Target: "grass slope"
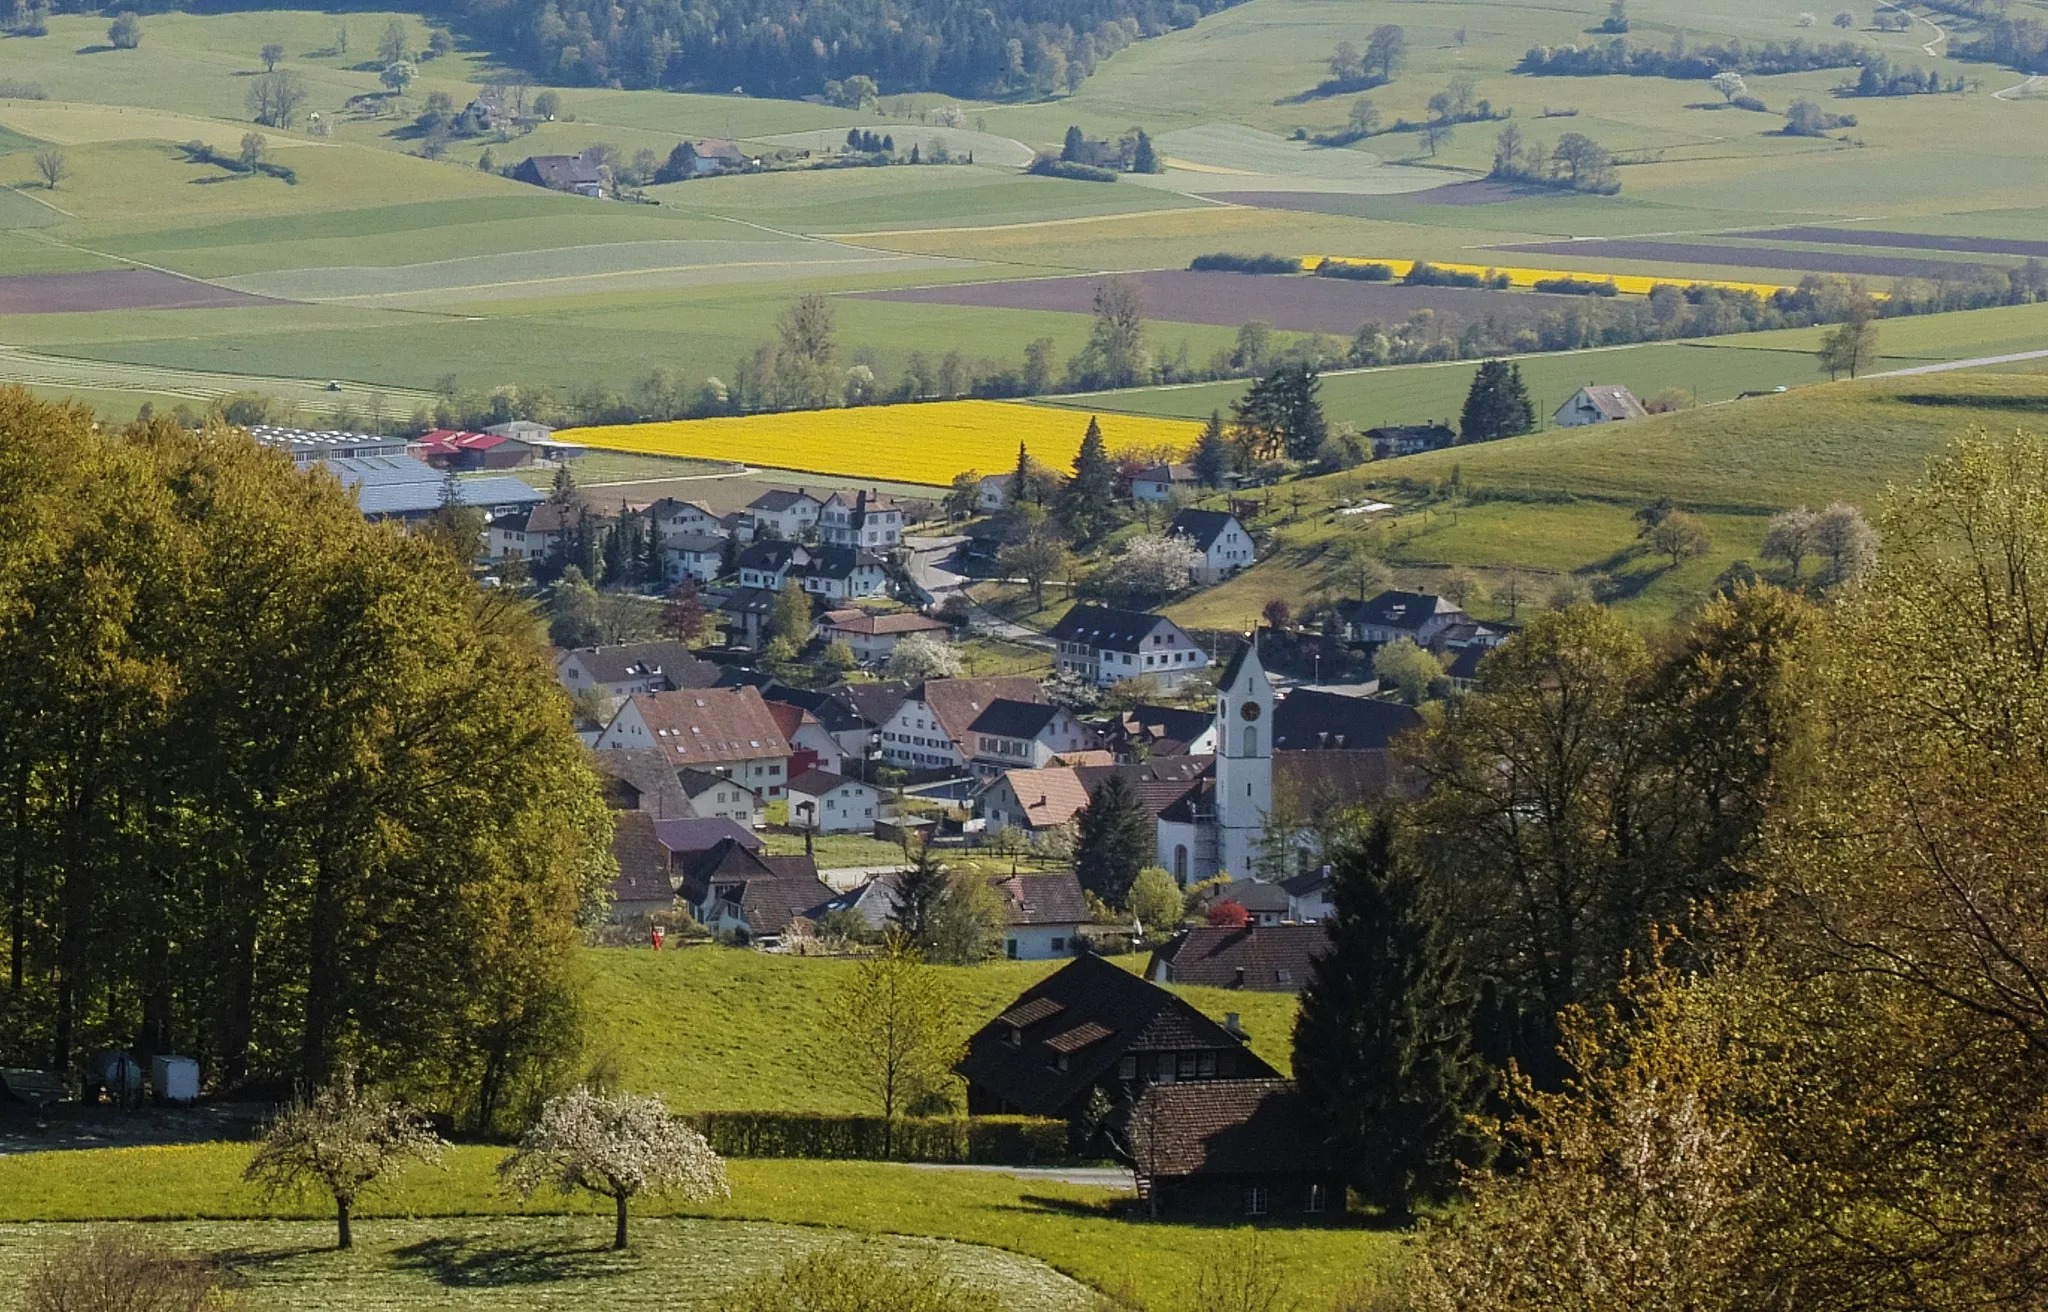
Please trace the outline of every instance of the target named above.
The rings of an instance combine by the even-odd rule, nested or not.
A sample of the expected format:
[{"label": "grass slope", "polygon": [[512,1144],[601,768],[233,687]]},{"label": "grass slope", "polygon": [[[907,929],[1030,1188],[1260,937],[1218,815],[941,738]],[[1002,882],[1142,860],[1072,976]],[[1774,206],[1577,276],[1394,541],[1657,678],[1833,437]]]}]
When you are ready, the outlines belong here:
[{"label": "grass slope", "polygon": [[[1481,616],[1507,619],[1518,606],[1539,605],[1559,576],[1604,574],[1614,581],[1623,613],[1645,624],[1658,624],[1705,596],[1720,572],[1737,559],[1756,562],[1767,515],[1795,504],[1823,505],[1840,499],[1873,510],[1887,485],[1911,481],[1948,440],[1973,428],[1996,430],[2048,423],[2048,380],[2037,376],[1965,372],[1924,377],[1847,382],[1612,425],[1558,430],[1371,464],[1345,474],[1304,481],[1297,511],[1291,486],[1276,490],[1268,506],[1275,544],[1254,568],[1167,611],[1185,625],[1244,628],[1270,599],[1353,595],[1335,549],[1345,537],[1366,536],[1406,586],[1435,587],[1454,566],[1477,570],[1494,595],[1473,607]],[[1708,553],[1677,566],[1647,553],[1632,511],[1664,495],[1701,515],[1713,543]],[[1335,511],[1369,497],[1393,501],[1401,508],[1381,516],[1344,516]],[[1425,493],[1456,480],[1466,494],[1431,501]],[[1510,603],[1510,575],[1518,576],[1519,603]]]},{"label": "grass slope", "polygon": [[[865,1163],[736,1161],[729,1164],[733,1198],[710,1206],[647,1202],[634,1213],[643,1255],[657,1262],[673,1248],[656,1217],[680,1216],[818,1227],[845,1232],[955,1240],[1031,1257],[1094,1287],[1126,1291],[1156,1307],[1181,1297],[1223,1240],[1244,1241],[1240,1227],[1118,1220],[1109,1209],[1116,1196],[1101,1189],[985,1172],[954,1172]],[[492,1171],[504,1150],[471,1146],[448,1153],[440,1170],[415,1170],[358,1207],[357,1236],[365,1250],[356,1259],[307,1252],[285,1258],[306,1276],[293,1282],[288,1307],[301,1308],[383,1306],[330,1296],[328,1280],[355,1265],[388,1265],[391,1250],[432,1233],[453,1238],[448,1269],[460,1272],[466,1251],[512,1264],[529,1244],[536,1250],[530,1282],[507,1282],[488,1305],[510,1309],[561,1306],[546,1300],[573,1279],[578,1249],[594,1248],[609,1232],[604,1206],[543,1193],[526,1205],[499,1190]],[[187,1228],[186,1221],[281,1219],[257,1230],[223,1232],[252,1247],[279,1250],[320,1242],[321,1230],[284,1219],[321,1220],[327,1211],[310,1199],[269,1208],[238,1177],[251,1149],[244,1144],[35,1153],[0,1158],[0,1223],[148,1219],[181,1223],[166,1227],[166,1243],[205,1242],[208,1231]],[[1398,1237],[1360,1229],[1291,1228],[1273,1224],[1260,1230],[1270,1266],[1284,1280],[1284,1295],[1311,1312],[1400,1258]],[[760,1251],[760,1231],[683,1231],[683,1236],[729,1235],[738,1247]],[[556,1216],[588,1217],[579,1224],[475,1219]],[[21,1231],[0,1230],[0,1255],[18,1252]],[[463,1218],[436,1227],[379,1218]],[[968,1253],[947,1260],[990,1263],[990,1255]],[[551,1259],[572,1269],[551,1272]]]},{"label": "grass slope", "polygon": [[[631,1090],[661,1093],[674,1108],[693,1110],[794,1110],[839,1113],[875,1111],[831,1036],[829,1009],[835,993],[859,968],[851,959],[785,957],[740,950],[704,947],[658,953],[639,949],[593,949],[586,953],[589,979],[586,998],[596,1052]],[[939,968],[955,998],[954,1031],[962,1041],[1024,990],[1057,967],[1055,962],[994,962],[972,968]],[[1181,988],[1175,990],[1213,1018],[1240,1012],[1257,1054],[1283,1071],[1289,1070],[1295,998],[1291,995]]]}]

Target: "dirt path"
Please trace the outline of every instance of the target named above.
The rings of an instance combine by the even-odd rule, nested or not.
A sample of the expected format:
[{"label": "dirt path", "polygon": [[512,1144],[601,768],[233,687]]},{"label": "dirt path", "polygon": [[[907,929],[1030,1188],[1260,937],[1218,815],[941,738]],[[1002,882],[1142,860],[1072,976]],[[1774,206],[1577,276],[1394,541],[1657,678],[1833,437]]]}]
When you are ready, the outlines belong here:
[{"label": "dirt path", "polygon": [[2048,76],[2035,74],[2014,85],[1992,93],[1993,99],[2009,102],[2033,94],[2037,91],[2048,91]]},{"label": "dirt path", "polygon": [[2048,359],[2048,350],[2029,351],[1945,362],[1863,375],[1867,378],[1900,377],[1926,375],[2042,359]]},{"label": "dirt path", "polygon": [[1923,52],[1929,56],[1939,58],[1942,54],[1934,48],[1943,44],[1949,36],[1946,29],[1931,19],[1908,10],[1903,4],[1895,3],[1891,0],[1880,0],[1884,6],[1906,15],[1914,21],[1926,24],[1935,31],[1935,37],[1922,45]]}]

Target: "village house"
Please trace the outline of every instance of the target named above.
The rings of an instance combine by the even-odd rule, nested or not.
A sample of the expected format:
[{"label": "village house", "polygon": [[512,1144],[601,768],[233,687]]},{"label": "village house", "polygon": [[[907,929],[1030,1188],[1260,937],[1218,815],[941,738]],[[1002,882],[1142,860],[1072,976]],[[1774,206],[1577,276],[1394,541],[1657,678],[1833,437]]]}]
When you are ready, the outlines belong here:
[{"label": "village house", "polygon": [[1324,864],[1281,881],[1289,896],[1288,920],[1301,923],[1318,923],[1330,920],[1335,914],[1332,885],[1331,866]]},{"label": "village house", "polygon": [[1200,484],[1193,466],[1188,464],[1159,464],[1132,474],[1130,485],[1132,500],[1153,503],[1164,503],[1170,501],[1176,492],[1191,494]]},{"label": "village house", "polygon": [[1389,589],[1364,602],[1341,602],[1337,609],[1348,640],[1355,643],[1386,643],[1405,637],[1419,647],[1430,648],[1439,634],[1452,625],[1470,621],[1470,616],[1454,602],[1442,596]]},{"label": "village house", "polygon": [[1006,910],[1005,956],[1013,960],[1054,960],[1074,955],[1080,943],[1080,929],[1091,921],[1090,908],[1074,872],[1024,873],[992,878],[988,881],[1001,897]]},{"label": "village house", "polygon": [[746,169],[759,162],[742,152],[732,141],[719,139],[682,142],[679,148],[689,177],[699,177]]},{"label": "village house", "polygon": [[1328,949],[1328,931],[1323,925],[1282,923],[1273,925],[1203,926],[1184,929],[1153,952],[1145,976],[1157,983],[1269,992],[1299,993],[1306,982],[1315,959]]},{"label": "village house", "polygon": [[1277,1072],[1250,1050],[1243,1032],[1211,1019],[1174,994],[1099,956],[1087,953],[1028,989],[969,1040],[967,1053],[954,1069],[966,1083],[970,1115],[1031,1115],[1073,1120],[1085,1111],[1098,1089],[1117,1104],[1149,1085],[1254,1078],[1277,1078]]},{"label": "village house", "polygon": [[720,666],[694,658],[684,644],[670,639],[573,649],[558,649],[554,658],[558,679],[572,695],[593,690],[612,702],[640,693],[676,691],[687,688],[709,688],[718,681]]},{"label": "village house", "polygon": [[887,589],[887,576],[883,559],[864,548],[833,546],[801,547],[791,570],[805,591],[828,601],[853,599],[883,595]]},{"label": "village house", "polygon": [[1099,687],[1109,687],[1128,678],[1147,676],[1169,691],[1210,664],[1208,656],[1176,623],[1158,615],[1087,604],[1072,607],[1048,633],[1056,644],[1058,671]]},{"label": "village house", "polygon": [[624,701],[595,744],[599,751],[625,747],[654,747],[677,768],[703,771],[741,786],[759,798],[774,799],[783,796],[790,748],[757,689],[750,687],[635,694]]},{"label": "village house", "polygon": [[790,702],[767,699],[763,697],[768,710],[791,749],[788,771],[791,778],[815,768],[836,772],[844,767],[845,753],[839,742],[809,710]]},{"label": "village house", "polygon": [[724,527],[719,518],[701,504],[672,498],[662,498],[649,505],[647,514],[655,530],[666,543],[683,536],[701,536],[724,537]]},{"label": "village house", "polygon": [[602,198],[605,187],[605,176],[602,170],[579,155],[540,155],[528,157],[515,167],[510,175],[515,181],[592,198]]},{"label": "village house", "polygon": [[582,503],[573,501],[566,504],[543,500],[529,507],[492,517],[487,524],[487,556],[494,560],[543,560],[551,554],[565,535],[574,533],[587,512]]},{"label": "village house", "polygon": [[843,491],[835,492],[820,506],[817,522],[818,540],[826,545],[864,548],[878,552],[901,544],[905,512],[898,503],[877,493],[862,490],[850,496]]},{"label": "village house", "polygon": [[753,520],[755,536],[759,536],[763,528],[772,529],[774,535],[788,541],[796,541],[816,525],[822,506],[819,499],[800,489],[772,489],[755,498],[745,509]]},{"label": "village house", "polygon": [[981,511],[990,513],[1002,510],[1007,503],[1009,486],[1014,476],[1012,473],[984,475],[977,485],[976,504]]},{"label": "village house", "polygon": [[773,948],[798,918],[813,919],[834,899],[834,891],[819,878],[815,861],[809,856],[767,856],[728,839],[700,856],[684,870],[678,891],[698,921],[713,933],[743,943]]},{"label": "village house", "polygon": [[1002,699],[1036,703],[1047,700],[1038,681],[1027,676],[928,680],[913,687],[880,730],[881,753],[891,764],[921,770],[963,767],[974,754],[972,724],[993,703]]},{"label": "village house", "polygon": [[1347,1185],[1328,1150],[1315,1116],[1292,1082],[1276,1079],[1237,1079],[1149,1086],[1113,1132],[1134,1173],[1136,1192],[1153,1216],[1342,1217]]},{"label": "village house", "polygon": [[1209,912],[1226,903],[1235,905],[1245,912],[1247,925],[1254,927],[1277,927],[1286,922],[1290,909],[1290,900],[1286,889],[1279,884],[1241,876],[1210,892],[1202,903],[1203,911]]},{"label": "village house", "polygon": [[665,576],[672,583],[681,583],[685,578],[708,584],[723,573],[726,539],[714,535],[685,533],[667,537],[662,548]]},{"label": "village house", "polygon": [[511,420],[498,424],[488,425],[483,431],[495,435],[504,436],[538,449],[552,443],[554,429],[547,425],[533,420]]},{"label": "village house", "polygon": [[659,819],[695,816],[689,796],[682,787],[676,771],[654,748],[630,748],[601,752],[587,750],[584,759],[598,777],[607,807],[619,811],[644,811]]},{"label": "village house", "polygon": [[[834,770],[840,769],[846,761],[864,761],[877,747],[877,727],[859,708],[850,694],[852,687],[875,688],[908,688],[899,681],[893,685],[877,684],[853,685],[827,690],[807,690],[776,683],[762,689],[762,696],[771,704],[784,703],[799,707],[812,717],[839,749]],[[820,759],[827,759],[821,750]]]},{"label": "village house", "polygon": [[940,620],[910,612],[875,615],[855,609],[829,611],[821,617],[820,634],[827,642],[840,641],[846,643],[858,661],[865,665],[884,664],[900,641],[911,634],[920,634],[938,640],[950,633],[950,626]]},{"label": "village house", "polygon": [[666,852],[656,837],[654,817],[644,812],[628,811],[614,817],[613,854],[619,872],[613,882],[611,918],[617,924],[642,917],[666,915],[673,910],[675,895]]},{"label": "village house", "polygon": [[1010,769],[989,783],[975,799],[975,812],[990,833],[1009,827],[1035,843],[1060,826],[1073,823],[1110,774],[1120,775],[1133,790],[1141,816],[1154,826],[1163,812],[1178,805],[1190,792],[1203,787],[1213,766],[1212,757],[1158,757],[1139,763],[1115,764],[1054,764],[1038,769]]},{"label": "village house", "polygon": [[763,644],[763,635],[767,621],[774,611],[778,590],[771,588],[732,586],[714,594],[716,611],[722,617],[720,623],[730,646],[745,650],[758,650]]},{"label": "village house", "polygon": [[990,779],[1011,768],[1042,768],[1056,757],[1097,747],[1097,737],[1064,708],[1044,702],[998,699],[990,703],[969,726],[972,763],[977,774]]},{"label": "village house", "polygon": [[1203,559],[1195,571],[1196,582],[1206,585],[1213,585],[1251,566],[1255,560],[1255,550],[1250,535],[1235,516],[1226,512],[1191,508],[1180,511],[1169,526],[1168,535],[1185,537],[1201,552]]},{"label": "village house", "polygon": [[675,771],[679,787],[684,791],[690,816],[725,820],[748,829],[763,821],[763,801],[757,793],[729,775],[706,769],[691,767]]},{"label": "village house", "polygon": [[1588,384],[1577,391],[1553,414],[1552,422],[1555,427],[1574,427],[1646,417],[1649,412],[1625,386]]},{"label": "village house", "polygon": [[1215,741],[1215,719],[1213,710],[1142,704],[1112,715],[1102,733],[1103,742],[1119,761],[1137,761],[1151,758],[1213,754]]},{"label": "village house", "polygon": [[880,792],[871,785],[822,769],[812,769],[799,774],[790,782],[788,795],[790,823],[795,826],[812,828],[821,833],[872,833],[880,808]]},{"label": "village house", "polygon": [[1367,429],[1363,435],[1371,445],[1372,458],[1376,460],[1388,459],[1442,449],[1453,445],[1456,439],[1455,430],[1447,422],[1413,425],[1384,426]]}]

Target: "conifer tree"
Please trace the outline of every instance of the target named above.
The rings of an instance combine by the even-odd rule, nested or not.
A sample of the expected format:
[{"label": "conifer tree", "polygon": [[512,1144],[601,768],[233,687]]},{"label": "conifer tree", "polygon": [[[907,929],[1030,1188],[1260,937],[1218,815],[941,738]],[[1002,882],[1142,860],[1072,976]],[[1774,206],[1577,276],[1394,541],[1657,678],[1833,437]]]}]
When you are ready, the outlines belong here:
[{"label": "conifer tree", "polygon": [[1136,131],[1136,141],[1131,168],[1133,172],[1143,174],[1152,174],[1164,172],[1148,133],[1141,128]]},{"label": "conifer tree", "polygon": [[1071,162],[1078,160],[1085,143],[1085,136],[1078,125],[1070,125],[1065,134],[1062,151],[1060,156],[1061,160]]},{"label": "conifer tree", "polygon": [[1398,1220],[1411,1216],[1417,1203],[1445,1201],[1457,1190],[1463,1166],[1484,1164],[1485,1142],[1468,1123],[1487,1092],[1487,1071],[1471,1048],[1472,1005],[1443,929],[1440,912],[1413,868],[1397,852],[1392,822],[1382,816],[1333,867],[1330,948],[1315,961],[1302,996],[1294,1037],[1294,1071],[1302,1092],[1321,1120],[1333,1151],[1360,1195]]},{"label": "conifer tree", "polygon": [[1197,441],[1192,454],[1191,461],[1197,482],[1202,486],[1210,488],[1221,488],[1228,468],[1228,449],[1225,437],[1225,428],[1219,411],[1213,411]]},{"label": "conifer tree", "polygon": [[1534,410],[1517,365],[1496,359],[1482,362],[1475,374],[1461,415],[1459,438],[1461,442],[1489,441],[1534,431],[1535,423]]},{"label": "conifer tree", "polygon": [[1106,446],[1097,418],[1091,417],[1073,466],[1074,473],[1059,493],[1058,509],[1060,520],[1069,537],[1076,541],[1091,541],[1112,526],[1117,472],[1107,453]]},{"label": "conifer tree", "polygon": [[1075,872],[1082,887],[1113,906],[1125,906],[1133,882],[1154,852],[1154,843],[1134,790],[1121,774],[1112,774],[1103,782],[1080,815],[1074,859]]},{"label": "conifer tree", "polygon": [[1007,505],[1013,508],[1023,505],[1027,499],[1030,489],[1029,458],[1025,443],[1020,440],[1018,460],[1007,490]]}]

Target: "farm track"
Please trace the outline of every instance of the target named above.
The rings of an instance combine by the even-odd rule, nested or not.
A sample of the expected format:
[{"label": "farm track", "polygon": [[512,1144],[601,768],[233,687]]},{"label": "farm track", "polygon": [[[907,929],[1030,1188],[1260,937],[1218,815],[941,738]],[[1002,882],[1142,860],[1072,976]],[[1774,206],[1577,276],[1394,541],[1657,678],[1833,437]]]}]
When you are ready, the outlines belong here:
[{"label": "farm track", "polygon": [[1992,93],[1992,98],[2010,103],[2020,98],[2033,95],[2037,91],[2048,91],[2048,76],[2037,74],[2029,76],[2019,83]]}]

